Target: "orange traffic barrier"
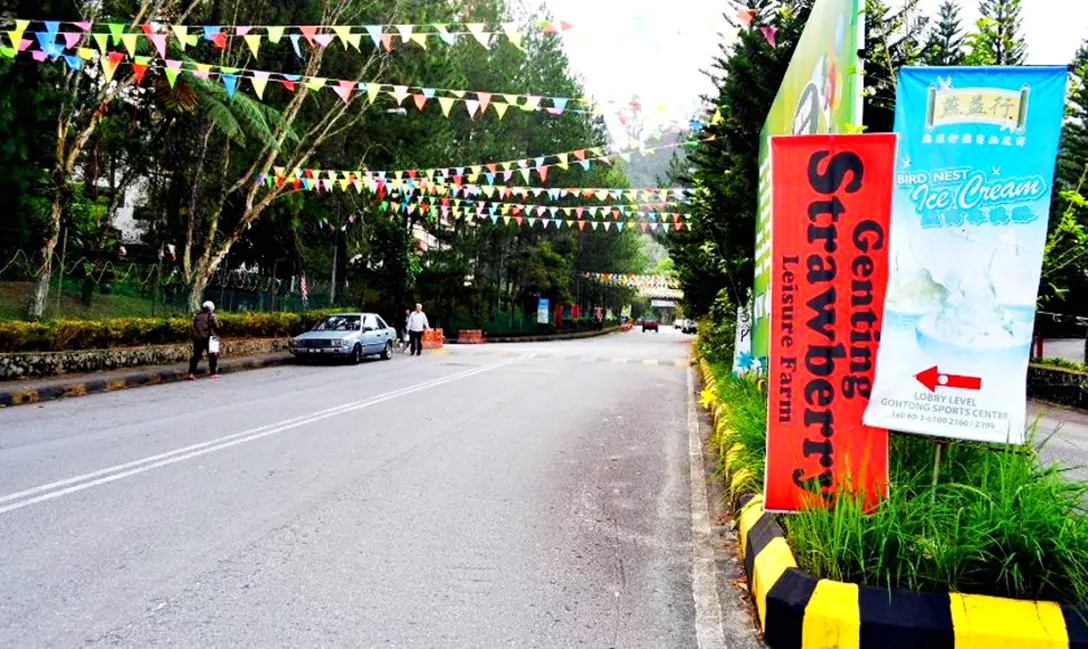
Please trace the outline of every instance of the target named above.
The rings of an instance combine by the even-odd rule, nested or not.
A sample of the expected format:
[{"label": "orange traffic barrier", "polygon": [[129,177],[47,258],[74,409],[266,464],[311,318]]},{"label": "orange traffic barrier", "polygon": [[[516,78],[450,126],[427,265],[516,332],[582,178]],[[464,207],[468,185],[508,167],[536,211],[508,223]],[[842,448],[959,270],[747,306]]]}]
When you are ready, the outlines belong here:
[{"label": "orange traffic barrier", "polygon": [[457,342],[461,344],[483,344],[484,342],[482,330],[465,330],[463,329],[458,332]]},{"label": "orange traffic barrier", "polygon": [[423,336],[422,343],[424,349],[436,349],[444,347],[445,340],[443,330],[439,328],[440,329],[430,329],[425,331]]}]

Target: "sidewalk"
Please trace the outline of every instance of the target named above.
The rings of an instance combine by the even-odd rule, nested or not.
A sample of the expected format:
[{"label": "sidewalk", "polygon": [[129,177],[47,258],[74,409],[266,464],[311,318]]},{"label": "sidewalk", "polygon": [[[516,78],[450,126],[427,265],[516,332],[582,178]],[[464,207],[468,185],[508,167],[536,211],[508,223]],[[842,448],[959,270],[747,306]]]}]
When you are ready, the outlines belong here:
[{"label": "sidewalk", "polygon": [[[167,365],[148,366],[87,374],[72,374],[36,379],[0,383],[0,408],[10,406],[119,390],[142,386],[168,383],[184,380],[188,372],[187,362]],[[257,355],[229,357],[220,360],[218,370],[222,374],[282,365],[291,360],[290,354],[284,351]],[[205,358],[201,365],[201,376],[206,375],[209,367]]]}]

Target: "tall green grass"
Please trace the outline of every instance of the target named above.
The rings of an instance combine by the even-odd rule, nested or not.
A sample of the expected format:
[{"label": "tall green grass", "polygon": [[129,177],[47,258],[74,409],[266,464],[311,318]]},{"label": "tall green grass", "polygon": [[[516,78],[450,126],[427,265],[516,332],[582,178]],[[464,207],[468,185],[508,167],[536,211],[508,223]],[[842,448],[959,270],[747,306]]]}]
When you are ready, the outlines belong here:
[{"label": "tall green grass", "polygon": [[1088,500],[1088,483],[1068,480],[1063,469],[1041,461],[1038,445],[997,447],[961,442],[944,445],[937,483],[933,484],[934,441],[893,433],[891,440],[890,494],[873,515],[864,515],[859,498],[843,494],[830,509],[814,508],[782,518],[799,564],[820,577],[889,587],[919,590],[947,590],[1011,597],[1077,602],[1088,602],[1088,516],[1083,508]]},{"label": "tall green grass", "polygon": [[[844,494],[829,509],[815,508],[780,517],[800,566],[817,577],[884,587],[918,590],[964,592],[1027,599],[1088,603],[1088,482],[1070,479],[1066,470],[1042,460],[1033,430],[1027,445],[999,446],[965,442],[944,443],[935,487],[933,477],[936,440],[895,433],[891,435],[889,496],[873,514],[864,514],[859,498]],[[725,473],[733,501],[742,493],[762,490],[765,465],[767,399],[754,381],[733,378],[725,365],[715,365],[717,422],[712,439],[719,451],[720,470]]]}]

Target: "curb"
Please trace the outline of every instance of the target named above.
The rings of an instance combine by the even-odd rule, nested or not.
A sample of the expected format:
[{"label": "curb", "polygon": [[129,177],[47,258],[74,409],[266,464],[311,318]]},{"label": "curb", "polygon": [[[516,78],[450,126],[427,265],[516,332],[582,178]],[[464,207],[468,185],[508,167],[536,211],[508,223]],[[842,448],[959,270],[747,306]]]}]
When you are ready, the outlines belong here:
[{"label": "curb", "polygon": [[[799,569],[782,527],[762,507],[762,495],[741,495],[735,514],[741,554],[749,589],[767,645],[773,649],[827,649],[836,648],[867,649],[985,649],[997,647],[1009,649],[1088,649],[1088,608],[1049,602],[956,593],[919,592],[867,586],[817,578]],[[705,385],[714,385],[704,363],[698,363]]]},{"label": "curb", "polygon": [[[170,369],[155,371],[137,371],[107,379],[94,379],[83,381],[60,382],[34,389],[18,390],[0,390],[0,408],[49,401],[64,398],[115,391],[138,387],[171,383],[184,380],[189,373],[184,369]],[[291,360],[289,354],[284,356],[264,359],[244,359],[233,362],[224,362],[219,368],[220,375],[282,365]]]},{"label": "curb", "polygon": [[558,340],[567,340],[596,337],[606,335],[620,331],[620,327],[614,327],[600,331],[581,332],[569,334],[559,334],[547,336],[500,337],[496,338],[485,337],[482,343],[464,343],[453,340],[448,340],[446,344],[469,345],[475,344],[502,343],[535,342],[544,342]]}]

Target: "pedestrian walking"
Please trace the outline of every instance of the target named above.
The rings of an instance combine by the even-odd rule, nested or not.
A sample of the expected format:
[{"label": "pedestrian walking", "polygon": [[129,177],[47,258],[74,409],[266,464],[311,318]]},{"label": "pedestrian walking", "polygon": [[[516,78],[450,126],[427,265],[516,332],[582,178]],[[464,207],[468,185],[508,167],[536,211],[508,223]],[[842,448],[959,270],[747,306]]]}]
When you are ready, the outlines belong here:
[{"label": "pedestrian walking", "polygon": [[407,328],[409,333],[411,346],[410,353],[417,356],[421,355],[422,347],[422,340],[424,332],[430,328],[426,314],[422,310],[422,304],[417,303],[414,311],[410,313],[407,319]]},{"label": "pedestrian walking", "polygon": [[199,363],[204,353],[208,354],[209,369],[211,378],[218,378],[218,355],[219,351],[218,322],[214,312],[214,304],[210,301],[205,301],[202,305],[202,310],[194,316],[192,330],[192,355],[190,359],[188,379],[194,381]]}]

